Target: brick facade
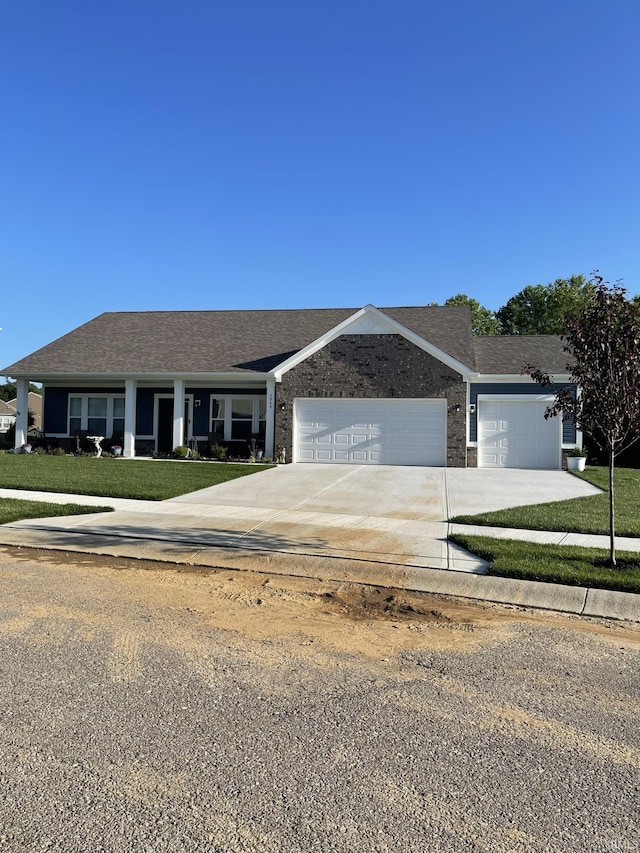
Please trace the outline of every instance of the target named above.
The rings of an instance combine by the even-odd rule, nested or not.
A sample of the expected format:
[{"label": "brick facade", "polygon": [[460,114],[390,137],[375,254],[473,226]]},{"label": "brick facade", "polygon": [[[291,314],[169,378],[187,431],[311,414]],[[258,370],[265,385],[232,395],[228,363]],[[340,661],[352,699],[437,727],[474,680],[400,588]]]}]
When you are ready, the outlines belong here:
[{"label": "brick facade", "polygon": [[466,467],[466,384],[459,373],[397,334],[346,335],[337,338],[285,374],[276,391],[276,447],[285,449],[287,462],[293,459],[293,405],[295,397],[392,398],[443,398],[447,400],[447,466],[452,467]]}]

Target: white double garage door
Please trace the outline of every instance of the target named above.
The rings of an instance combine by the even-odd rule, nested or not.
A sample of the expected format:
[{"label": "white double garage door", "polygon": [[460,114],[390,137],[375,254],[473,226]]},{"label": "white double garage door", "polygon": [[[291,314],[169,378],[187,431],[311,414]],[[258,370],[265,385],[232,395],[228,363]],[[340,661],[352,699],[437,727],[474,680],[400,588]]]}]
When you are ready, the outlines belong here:
[{"label": "white double garage door", "polygon": [[[446,466],[447,402],[442,399],[320,399],[298,398],[294,404],[294,462],[305,462],[434,466]],[[561,418],[543,419],[548,400],[539,398],[498,400],[478,398],[478,467],[558,469],[561,463]]]},{"label": "white double garage door", "polygon": [[298,398],[294,404],[294,461],[302,462],[436,466],[446,465],[446,429],[447,409],[446,400],[422,399],[347,399],[324,398],[319,399]]}]

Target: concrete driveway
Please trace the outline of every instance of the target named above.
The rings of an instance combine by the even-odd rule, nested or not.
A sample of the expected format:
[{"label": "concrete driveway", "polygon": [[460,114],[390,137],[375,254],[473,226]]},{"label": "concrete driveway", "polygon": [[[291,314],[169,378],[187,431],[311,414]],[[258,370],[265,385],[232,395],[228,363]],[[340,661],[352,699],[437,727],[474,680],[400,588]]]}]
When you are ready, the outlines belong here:
[{"label": "concrete driveway", "polygon": [[[290,556],[280,564],[286,572],[311,558],[342,561],[343,567],[352,565],[357,578],[357,565],[363,563],[402,567],[452,569],[482,574],[485,563],[447,541],[448,519],[464,512],[476,512],[598,493],[593,486],[564,472],[546,471],[454,469],[382,466],[299,464],[278,467],[163,502],[98,500],[117,507],[114,513],[15,522],[11,527],[42,533],[83,550],[99,551],[109,538],[123,543],[122,553],[157,557],[158,546],[177,560],[215,565],[236,565],[244,560],[243,567],[257,568],[257,560],[274,560],[274,554]],[[112,541],[109,553],[115,553]]]}]

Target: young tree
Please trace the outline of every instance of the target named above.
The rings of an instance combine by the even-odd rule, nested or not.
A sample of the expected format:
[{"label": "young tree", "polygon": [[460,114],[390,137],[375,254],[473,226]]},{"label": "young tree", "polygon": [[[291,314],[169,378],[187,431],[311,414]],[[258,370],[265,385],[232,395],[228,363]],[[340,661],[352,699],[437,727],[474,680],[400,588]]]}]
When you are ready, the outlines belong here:
[{"label": "young tree", "polygon": [[[609,471],[609,513],[610,565],[616,566],[614,472],[615,458],[634,443],[640,436],[640,309],[626,298],[626,290],[618,283],[611,287],[596,270],[593,275],[591,295],[580,316],[565,318],[566,330],[563,336],[566,351],[573,359],[566,367],[579,391],[574,397],[569,389],[558,390],[554,403],[546,410],[545,418],[561,414],[572,417],[578,429],[586,430],[607,455]],[[543,387],[552,383],[550,376],[530,365],[524,369]]]}]

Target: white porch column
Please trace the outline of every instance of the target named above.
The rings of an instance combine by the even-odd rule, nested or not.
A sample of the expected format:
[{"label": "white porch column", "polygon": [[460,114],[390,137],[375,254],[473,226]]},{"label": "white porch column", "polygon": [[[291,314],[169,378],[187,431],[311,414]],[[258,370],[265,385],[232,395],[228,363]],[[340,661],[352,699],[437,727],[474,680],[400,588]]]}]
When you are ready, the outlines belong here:
[{"label": "white porch column", "polygon": [[173,448],[183,445],[184,441],[184,416],[185,394],[185,382],[181,379],[174,379],[174,407],[173,430]]},{"label": "white porch column", "polygon": [[124,439],[123,456],[130,458],[135,457],[135,436],[137,384],[135,379],[127,379],[125,382],[125,406],[124,429]]},{"label": "white porch column", "polygon": [[266,405],[265,422],[265,446],[264,455],[267,457],[274,457],[275,453],[275,445],[274,441],[275,435],[275,379],[267,379]]},{"label": "white porch column", "polygon": [[17,410],[14,448],[19,449],[27,442],[28,426],[28,380],[22,379],[18,379],[16,383],[17,391],[17,399],[16,404]]}]

